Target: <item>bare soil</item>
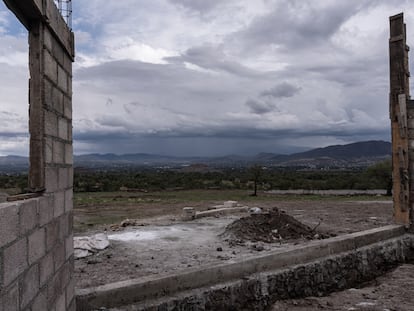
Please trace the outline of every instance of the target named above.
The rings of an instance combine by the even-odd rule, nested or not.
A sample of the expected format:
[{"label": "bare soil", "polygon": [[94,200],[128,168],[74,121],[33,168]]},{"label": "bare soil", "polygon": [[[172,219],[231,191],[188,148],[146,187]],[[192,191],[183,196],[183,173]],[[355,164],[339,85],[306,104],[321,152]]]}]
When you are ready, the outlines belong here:
[{"label": "bare soil", "polygon": [[410,311],[414,310],[414,264],[404,264],[369,283],[365,284],[361,284],[359,288],[353,288],[339,292],[333,293],[324,297],[309,297],[301,299],[293,299],[284,301],[280,301],[274,304],[270,311],[317,311],[322,310],[341,311],[345,310],[354,311]]},{"label": "bare soil", "polygon": [[[75,207],[75,225],[76,235],[86,235],[105,231],[110,238],[111,244],[109,248],[90,257],[75,261],[75,275],[78,288],[82,288],[139,277],[149,278],[178,272],[255,256],[271,251],[284,249],[297,244],[305,243],[317,234],[323,237],[331,235],[340,235],[387,225],[392,223],[392,203],[390,199],[371,197],[333,197],[279,196],[263,195],[254,200],[246,195],[245,200],[238,194],[223,198],[223,192],[216,198],[217,193],[174,194],[174,199],[159,198],[151,194],[141,197],[118,198],[105,194],[97,201],[95,197],[87,198]],[[292,311],[340,310],[373,311],[405,311],[414,310],[414,264],[405,264],[367,284],[323,297],[312,297],[279,301],[270,308],[271,311],[287,310]],[[182,222],[180,217],[183,206],[193,206],[197,211],[207,210],[210,206],[219,204],[226,200],[238,200],[240,204],[272,211],[274,212],[262,215],[237,214],[229,216],[204,218],[188,222]],[[125,222],[125,228],[119,224],[128,218],[133,220]]]},{"label": "bare soil", "polygon": [[288,241],[304,239],[306,240],[319,239],[334,236],[334,234],[330,235],[323,233],[318,233],[317,228],[319,224],[313,228],[305,225],[286,213],[275,207],[269,210],[264,210],[258,213],[243,217],[233,222],[226,227],[224,232],[220,236],[228,242],[233,244],[238,243],[245,243],[246,241],[272,243],[279,243],[282,241]]}]

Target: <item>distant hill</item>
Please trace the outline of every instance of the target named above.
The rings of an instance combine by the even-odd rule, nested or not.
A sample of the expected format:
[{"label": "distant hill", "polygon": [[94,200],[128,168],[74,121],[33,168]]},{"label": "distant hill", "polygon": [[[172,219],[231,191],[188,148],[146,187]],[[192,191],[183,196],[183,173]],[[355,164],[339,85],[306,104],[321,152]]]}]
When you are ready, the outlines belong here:
[{"label": "distant hill", "polygon": [[[78,155],[74,157],[75,167],[86,169],[115,169],[137,167],[151,167],[178,168],[182,167],[185,171],[190,169],[184,169],[191,165],[206,165],[210,167],[238,167],[249,166],[255,163],[267,166],[296,167],[311,168],[338,168],[365,167],[391,157],[392,146],[390,142],[380,141],[366,141],[342,145],[335,145],[322,148],[317,148],[304,152],[287,155],[281,155],[270,153],[260,153],[254,156],[249,156],[231,155],[219,157],[179,157],[141,153],[119,155],[111,153],[105,154],[92,154]],[[27,171],[28,165],[28,157],[7,156],[5,157],[0,157],[0,172],[12,172]]]},{"label": "distant hill", "polygon": [[328,157],[338,159],[347,159],[369,157],[375,157],[390,156],[392,151],[392,146],[390,142],[380,141],[367,141],[363,142],[358,142],[345,145],[334,145],[323,148],[319,148],[300,153],[290,155],[290,158],[307,158]]},{"label": "distant hill", "polygon": [[10,173],[16,173],[27,172],[29,163],[28,157],[9,155],[7,156],[0,156],[0,174],[1,172]]}]

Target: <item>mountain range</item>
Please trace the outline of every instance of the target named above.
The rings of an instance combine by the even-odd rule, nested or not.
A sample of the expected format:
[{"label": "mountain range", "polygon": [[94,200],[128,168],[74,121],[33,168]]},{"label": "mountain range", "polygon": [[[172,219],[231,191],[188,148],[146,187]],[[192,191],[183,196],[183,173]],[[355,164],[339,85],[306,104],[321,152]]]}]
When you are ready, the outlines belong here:
[{"label": "mountain range", "polygon": [[[137,167],[184,167],[202,163],[210,167],[235,167],[248,166],[254,164],[259,164],[265,166],[296,167],[311,168],[338,168],[365,167],[388,158],[390,159],[392,147],[390,142],[380,141],[365,141],[342,145],[336,145],[320,148],[313,149],[308,151],[286,155],[270,153],[262,153],[252,156],[231,155],[219,157],[181,157],[149,154],[143,153],[117,155],[112,153],[106,154],[87,154],[74,156],[74,164],[75,168],[91,169],[113,169]],[[15,172],[28,170],[28,157],[13,156],[0,157],[0,172]]]}]

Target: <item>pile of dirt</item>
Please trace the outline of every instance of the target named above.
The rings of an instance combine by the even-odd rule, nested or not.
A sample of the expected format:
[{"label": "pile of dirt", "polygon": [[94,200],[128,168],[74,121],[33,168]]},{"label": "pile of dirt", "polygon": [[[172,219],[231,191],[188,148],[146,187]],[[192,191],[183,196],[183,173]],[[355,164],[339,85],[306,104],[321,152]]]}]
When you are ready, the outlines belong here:
[{"label": "pile of dirt", "polygon": [[249,215],[233,222],[227,226],[224,232],[220,235],[231,242],[239,241],[240,242],[248,241],[255,242],[264,242],[269,243],[280,242],[288,240],[325,238],[329,236],[325,234],[319,233],[315,231],[316,228],[311,228],[298,221],[298,220],[275,207],[267,212]]}]

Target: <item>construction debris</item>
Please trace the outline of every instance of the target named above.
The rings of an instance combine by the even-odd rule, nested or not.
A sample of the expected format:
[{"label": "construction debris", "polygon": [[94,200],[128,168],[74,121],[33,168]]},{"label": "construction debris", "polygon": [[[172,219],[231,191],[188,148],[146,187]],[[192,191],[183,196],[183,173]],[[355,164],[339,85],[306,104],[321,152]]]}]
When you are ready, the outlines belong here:
[{"label": "construction debris", "polygon": [[239,219],[230,224],[226,227],[225,231],[221,236],[225,238],[230,242],[238,241],[242,243],[246,241],[272,243],[285,241],[287,240],[325,238],[330,236],[321,232],[317,232],[313,229],[303,224],[291,216],[275,207],[267,212],[257,209],[251,208],[250,216]]},{"label": "construction debris", "polygon": [[106,234],[100,233],[101,234],[96,234],[92,236],[74,237],[74,253],[75,259],[88,257],[98,252],[107,248],[110,244],[108,238]]}]

